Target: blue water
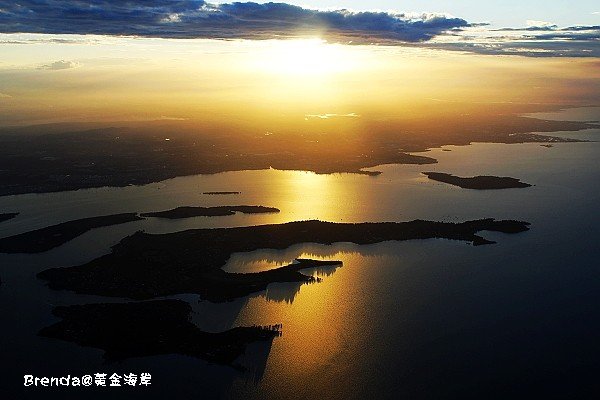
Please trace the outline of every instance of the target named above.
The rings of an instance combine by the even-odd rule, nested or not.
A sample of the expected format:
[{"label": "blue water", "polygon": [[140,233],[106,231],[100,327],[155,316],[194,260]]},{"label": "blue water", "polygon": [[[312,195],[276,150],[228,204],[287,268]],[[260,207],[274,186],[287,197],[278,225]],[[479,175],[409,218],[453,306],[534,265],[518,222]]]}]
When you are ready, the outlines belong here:
[{"label": "blue water", "polygon": [[[596,333],[600,327],[600,190],[599,143],[560,143],[549,149],[538,144],[477,144],[429,151],[440,163],[428,166],[387,165],[374,168],[384,173],[376,177],[345,174],[325,175],[291,171],[248,171],[180,178],[139,187],[97,189],[51,194],[0,197],[0,210],[22,212],[16,219],[0,224],[0,237],[71,219],[117,212],[162,210],[180,205],[257,204],[281,208],[281,213],[164,221],[153,219],[94,230],[52,251],[37,255],[0,255],[0,288],[1,398],[42,398],[60,395],[57,389],[35,390],[21,387],[23,374],[58,376],[101,372],[151,372],[154,380],[150,388],[66,391],[67,397],[161,398],[302,399],[541,398],[584,398],[583,390],[597,394],[600,351]],[[133,359],[115,364],[104,364],[101,351],[36,336],[38,330],[56,321],[50,310],[57,305],[125,300],[49,290],[34,274],[51,267],[81,264],[108,252],[111,245],[137,230],[171,232],[189,228],[249,225],[315,218],[332,221],[401,221],[415,218],[454,221],[485,217],[522,219],[531,222],[531,231],[516,235],[482,232],[483,236],[498,241],[496,245],[473,247],[458,241],[434,240],[383,243],[367,246],[342,243],[326,246],[303,243],[282,251],[264,250],[232,256],[226,270],[250,272],[282,265],[299,256],[343,260],[342,268],[306,272],[322,276],[323,282],[311,285],[273,284],[266,291],[227,303],[214,304],[190,295],[178,296],[194,306],[193,322],[206,331],[220,331],[238,325],[283,323],[283,336],[269,344],[253,344],[242,361],[249,368],[246,373],[177,355]],[[432,170],[464,175],[488,174],[518,177],[534,187],[496,191],[471,191],[429,180],[419,173]],[[593,140],[600,137],[600,129],[563,134]],[[201,192],[216,190],[242,191],[240,196],[205,196]],[[568,110],[556,117],[569,118]]]}]

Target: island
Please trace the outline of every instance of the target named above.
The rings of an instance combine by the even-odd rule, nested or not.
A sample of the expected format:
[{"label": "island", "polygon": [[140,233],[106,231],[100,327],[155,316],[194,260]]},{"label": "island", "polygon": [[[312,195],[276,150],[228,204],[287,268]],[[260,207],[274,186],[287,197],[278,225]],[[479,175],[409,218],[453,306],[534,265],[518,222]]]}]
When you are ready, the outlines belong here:
[{"label": "island", "polygon": [[238,191],[213,191],[211,192],[203,192],[203,194],[208,195],[237,195],[242,193]]},{"label": "island", "polygon": [[492,190],[512,188],[522,188],[531,187],[532,185],[522,182],[519,179],[510,177],[483,176],[467,177],[459,177],[447,173],[433,172],[423,172],[429,179],[461,187],[466,189],[485,190]]},{"label": "island", "polygon": [[0,253],[39,253],[47,251],[59,246],[95,228],[121,224],[134,221],[144,220],[135,213],[124,213],[111,215],[92,217],[70,221],[55,225],[0,239]]},{"label": "island", "polygon": [[11,219],[14,218],[20,214],[17,212],[15,213],[0,213],[0,222],[3,222]]},{"label": "island", "polygon": [[252,206],[242,205],[240,206],[227,206],[205,207],[192,207],[188,206],[184,207],[177,207],[177,208],[165,211],[144,213],[140,214],[143,217],[150,217],[170,219],[178,219],[202,216],[206,216],[210,217],[217,216],[224,216],[233,215],[237,212],[248,214],[269,213],[277,213],[281,211],[277,208],[261,206]]},{"label": "island", "polygon": [[298,273],[300,269],[323,265],[324,261],[305,260],[298,263],[263,272],[243,274],[225,272],[222,268],[233,253],[246,252],[262,249],[284,249],[299,243],[331,244],[337,242],[351,242],[357,244],[370,244],[392,240],[396,241],[437,238],[467,241],[475,245],[481,245],[495,243],[475,234],[481,231],[493,231],[513,234],[528,231],[529,222],[506,220],[498,221],[490,218],[459,223],[416,220],[408,222],[360,223],[353,224],[316,221],[305,221],[244,227],[189,230],[165,234],[151,234],[139,232],[125,238],[112,247],[112,252],[80,266],[53,268],[41,272],[36,276],[48,282],[50,289],[69,290],[84,294],[131,298],[140,300],[172,295],[194,293],[205,299],[216,302],[229,300],[263,290],[271,282],[294,282],[311,280]]},{"label": "island", "polygon": [[238,327],[223,332],[215,333],[204,332],[190,322],[191,306],[182,300],[156,300],[141,302],[75,305],[54,307],[53,313],[60,321],[39,331],[40,336],[68,341],[84,346],[98,348],[104,350],[104,358],[111,361],[122,360],[126,358],[170,354],[179,354],[199,358],[214,363],[242,368],[234,362],[245,350],[248,344],[259,341],[269,341],[281,335],[281,325]]}]

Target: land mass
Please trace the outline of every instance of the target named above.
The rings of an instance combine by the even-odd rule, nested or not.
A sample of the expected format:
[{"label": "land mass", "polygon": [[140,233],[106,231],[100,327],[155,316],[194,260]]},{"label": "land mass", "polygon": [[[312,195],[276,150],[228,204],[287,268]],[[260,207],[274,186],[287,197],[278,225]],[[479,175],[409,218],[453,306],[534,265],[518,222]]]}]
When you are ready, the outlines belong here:
[{"label": "land mass", "polygon": [[134,357],[170,354],[179,354],[195,357],[215,363],[233,366],[236,359],[243,354],[248,344],[258,341],[269,341],[281,334],[279,325],[265,326],[239,327],[218,333],[205,332],[196,327],[190,320],[191,309],[190,305],[180,300],[156,300],[152,301],[128,303],[91,304],[54,307],[53,314],[62,320],[43,329],[38,334],[44,337],[59,339],[104,350],[106,359],[113,361]]},{"label": "land mass", "polygon": [[177,121],[131,122],[98,124],[92,129],[67,124],[9,128],[0,129],[0,196],[28,193],[52,192],[109,186],[118,187],[147,184],[180,176],[217,173],[231,171],[268,169],[312,171],[318,173],[355,173],[375,176],[380,172],[364,170],[383,164],[433,164],[437,159],[415,153],[446,145],[466,145],[475,142],[510,143],[538,142],[543,143],[572,142],[576,140],[529,133],[582,130],[596,126],[580,122],[547,121],[510,115],[501,115],[495,110],[479,110],[472,114],[462,114],[458,117],[428,118],[413,120],[374,119],[346,122],[352,126],[339,126],[327,121],[309,121],[290,129],[283,120],[279,133],[265,136],[263,128],[238,127],[221,124],[213,125],[199,121]]},{"label": "land mass", "polygon": [[475,245],[494,243],[475,234],[483,230],[510,233],[516,233],[528,230],[528,222],[506,220],[482,219],[460,223],[423,221],[345,224],[316,221],[293,222],[282,224],[229,228],[191,230],[160,235],[138,232],[122,240],[112,248],[111,253],[79,266],[48,269],[39,273],[38,277],[48,281],[51,288],[71,290],[78,293],[139,299],[187,293],[194,293],[210,301],[225,301],[265,289],[269,283],[306,281],[306,277],[299,273],[300,269],[325,263],[308,260],[264,272],[243,274],[227,273],[221,269],[233,253],[254,251],[260,249],[284,249],[299,243],[309,243],[331,244],[335,242],[350,242],[358,244],[370,244],[392,240],[398,241],[416,239],[442,238],[468,241]]},{"label": "land mass", "polygon": [[14,218],[19,215],[18,211],[17,213],[0,213],[0,222],[3,222],[11,219]]},{"label": "land mass", "polygon": [[121,224],[139,220],[143,220],[135,213],[125,213],[112,215],[92,217],[70,221],[55,225],[0,239],[0,253],[39,253],[47,251],[59,246],[95,228]]},{"label": "land mass", "polygon": [[208,195],[234,195],[241,194],[241,192],[237,191],[214,191],[210,192],[203,192],[203,194]]},{"label": "land mass", "polygon": [[531,187],[532,185],[522,182],[519,179],[510,177],[483,176],[467,177],[459,177],[447,173],[433,172],[422,172],[430,179],[441,182],[446,183],[468,189],[484,190]]},{"label": "land mass", "polygon": [[143,217],[151,217],[171,219],[177,219],[201,216],[224,216],[233,215],[237,212],[248,214],[269,213],[277,213],[281,211],[277,208],[261,206],[249,206],[244,205],[240,206],[227,206],[205,207],[180,207],[165,211],[145,213],[139,214]]}]

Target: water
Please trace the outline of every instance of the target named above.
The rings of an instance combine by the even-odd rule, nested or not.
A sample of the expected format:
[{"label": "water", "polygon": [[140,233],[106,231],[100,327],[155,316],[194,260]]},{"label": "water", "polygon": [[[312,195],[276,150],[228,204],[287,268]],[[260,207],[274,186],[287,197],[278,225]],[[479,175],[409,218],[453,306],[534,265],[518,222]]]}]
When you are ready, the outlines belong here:
[{"label": "water", "polygon": [[[25,373],[51,376],[99,372],[152,372],[154,383],[151,389],[68,392],[75,397],[111,394],[115,398],[180,396],[184,398],[357,399],[368,398],[504,398],[531,393],[549,398],[568,394],[569,384],[579,379],[580,388],[597,366],[599,351],[594,332],[599,328],[600,258],[599,168],[600,144],[594,142],[556,144],[550,149],[537,144],[449,146],[429,152],[440,164],[423,166],[389,165],[372,168],[384,172],[376,177],[345,174],[323,175],[294,171],[247,171],[178,178],[146,186],[0,197],[0,210],[22,212],[16,219],[0,224],[1,237],[76,218],[120,212],[156,211],[183,205],[262,205],[280,208],[282,213],[193,218],[176,221],[153,219],[93,230],[55,250],[37,255],[0,255],[0,302],[3,398],[32,397],[58,391],[22,391],[21,380]],[[50,267],[80,264],[106,253],[120,239],[140,229],[155,233],[202,227],[240,226],[310,219],[340,222],[430,220],[457,221],[483,217],[521,219],[532,222],[531,231],[517,235],[483,232],[484,237],[499,241],[497,245],[474,247],[458,241],[432,240],[381,243],[364,247],[342,242],[329,246],[303,243],[281,251],[265,250],[233,255],[224,269],[239,272],[259,271],[292,262],[295,257],[342,260],[344,266],[305,271],[323,278],[321,284],[271,284],[267,291],[226,303],[212,304],[191,295],[182,295],[194,308],[193,322],[206,331],[219,331],[240,325],[283,323],[283,335],[270,345],[254,344],[243,359],[250,369],[246,374],[184,356],[146,357],[105,365],[101,351],[36,336],[38,330],[56,321],[49,311],[56,305],[125,300],[49,290],[34,274]],[[494,191],[471,191],[428,180],[423,171],[448,172],[464,176],[486,174],[517,177],[535,187]],[[600,129],[560,134],[592,140],[600,136]],[[242,195],[204,196],[204,191],[242,191]],[[580,119],[580,112],[571,115],[568,110],[554,117]]]},{"label": "water", "polygon": [[563,121],[569,121],[592,122],[599,123],[600,107],[588,106],[590,107],[580,107],[565,109],[558,112],[542,112],[527,114],[525,115],[530,117],[548,120]]}]

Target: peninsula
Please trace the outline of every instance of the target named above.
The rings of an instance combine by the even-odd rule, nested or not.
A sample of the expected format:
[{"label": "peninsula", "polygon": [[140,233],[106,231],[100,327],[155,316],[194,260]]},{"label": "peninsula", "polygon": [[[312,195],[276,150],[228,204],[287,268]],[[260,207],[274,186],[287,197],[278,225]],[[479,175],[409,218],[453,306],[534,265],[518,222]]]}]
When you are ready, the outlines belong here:
[{"label": "peninsula", "polygon": [[214,363],[238,367],[234,363],[237,358],[244,353],[247,345],[253,342],[270,340],[281,335],[280,324],[268,326],[237,327],[224,332],[214,333],[205,332],[196,327],[190,320],[191,309],[190,305],[180,300],[157,300],[142,302],[75,305],[54,307],[53,313],[60,321],[39,331],[39,336],[58,339],[104,350],[106,359],[114,361],[134,357],[170,354],[179,354],[199,358]]},{"label": "peninsula", "polygon": [[519,233],[529,229],[527,222],[507,220],[482,219],[460,223],[438,222],[418,220],[400,223],[366,223],[348,224],[314,221],[244,227],[190,230],[166,234],[150,234],[138,232],[124,239],[112,248],[111,253],[79,266],[48,269],[39,273],[38,277],[48,281],[51,288],[71,290],[78,293],[138,299],[144,299],[192,292],[210,301],[225,301],[265,289],[269,283],[307,281],[298,271],[303,268],[322,265],[323,261],[306,260],[276,269],[257,273],[241,274],[226,273],[222,268],[233,253],[254,251],[260,249],[284,249],[299,243],[331,244],[335,242],[350,242],[358,244],[370,244],[392,240],[399,241],[417,239],[441,238],[467,241],[475,245],[495,243],[475,234],[483,230],[510,233]]},{"label": "peninsula", "polygon": [[227,206],[205,207],[177,207],[177,208],[165,211],[144,213],[140,214],[143,217],[150,217],[170,219],[178,219],[202,216],[224,216],[233,215],[237,212],[248,214],[269,213],[277,213],[281,211],[277,208],[261,206],[252,206],[242,205],[240,206]]},{"label": "peninsula", "polygon": [[55,225],[0,239],[0,253],[39,253],[47,251],[59,246],[95,228],[121,224],[134,221],[143,220],[135,213],[124,213],[104,216],[100,216],[81,219],[70,221]]},{"label": "peninsula", "polygon": [[485,190],[515,188],[522,188],[531,187],[532,185],[522,182],[519,179],[510,177],[483,176],[467,177],[459,177],[447,173],[433,172],[423,172],[429,179],[468,189]]},{"label": "peninsula", "polygon": [[237,195],[242,193],[238,191],[213,191],[211,192],[203,192],[203,194],[208,195]]}]

